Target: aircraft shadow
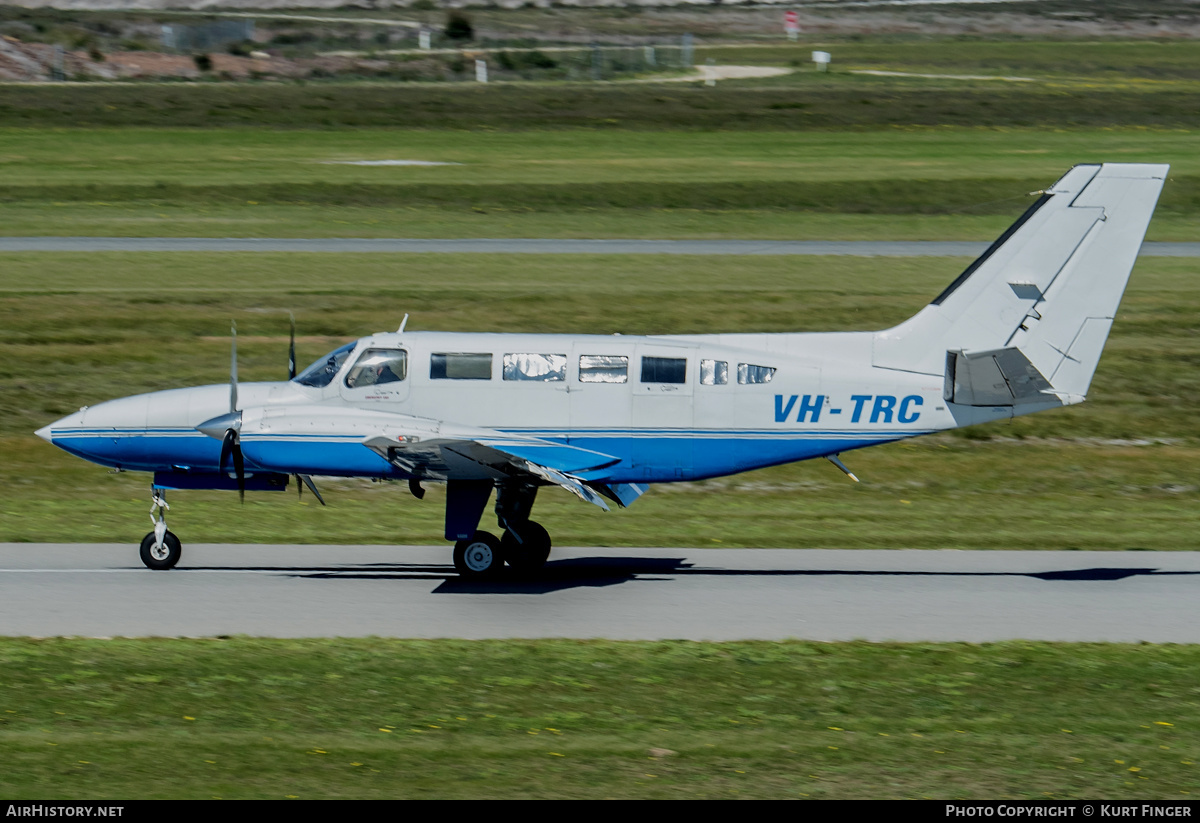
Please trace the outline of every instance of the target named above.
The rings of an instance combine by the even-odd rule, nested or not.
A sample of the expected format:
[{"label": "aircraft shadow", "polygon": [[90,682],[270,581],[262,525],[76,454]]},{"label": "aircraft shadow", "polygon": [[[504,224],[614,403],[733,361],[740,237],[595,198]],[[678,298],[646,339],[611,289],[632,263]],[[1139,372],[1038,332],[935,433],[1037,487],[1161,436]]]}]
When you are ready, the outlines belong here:
[{"label": "aircraft shadow", "polygon": [[511,572],[490,580],[476,581],[460,579],[448,564],[375,564],[300,568],[269,566],[229,568],[210,567],[196,570],[277,572],[290,577],[310,579],[419,580],[441,581],[431,592],[437,594],[543,594],[575,588],[604,587],[639,581],[661,581],[673,578],[695,576],[761,577],[790,577],[805,578],[827,576],[872,577],[1028,577],[1046,581],[1110,582],[1136,577],[1198,575],[1196,571],[1163,571],[1148,567],[1100,567],[1042,572],[882,570],[846,569],[750,569],[698,567],[682,558],[608,557],[574,558],[550,561],[537,575],[518,576]]}]

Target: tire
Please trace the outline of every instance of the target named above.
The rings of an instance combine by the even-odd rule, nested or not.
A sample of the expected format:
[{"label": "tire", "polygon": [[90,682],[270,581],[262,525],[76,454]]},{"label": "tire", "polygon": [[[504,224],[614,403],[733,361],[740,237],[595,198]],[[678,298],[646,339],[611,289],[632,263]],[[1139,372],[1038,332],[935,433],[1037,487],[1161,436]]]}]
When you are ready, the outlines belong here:
[{"label": "tire", "polygon": [[547,531],[539,524],[534,521],[526,521],[519,530],[524,543],[519,543],[511,531],[506,530],[501,539],[501,551],[505,560],[514,571],[527,574],[537,572],[544,566],[551,552],[551,539]]},{"label": "tire", "polygon": [[471,539],[458,541],[454,546],[453,559],[456,570],[463,579],[486,579],[494,577],[500,572],[504,564],[500,540],[490,533],[477,530]]},{"label": "tire", "polygon": [[140,548],[140,556],[143,563],[149,568],[155,570],[167,570],[172,568],[179,562],[181,555],[181,544],[178,538],[174,533],[167,531],[164,536],[162,548],[155,550],[155,536],[152,531],[143,538]]}]

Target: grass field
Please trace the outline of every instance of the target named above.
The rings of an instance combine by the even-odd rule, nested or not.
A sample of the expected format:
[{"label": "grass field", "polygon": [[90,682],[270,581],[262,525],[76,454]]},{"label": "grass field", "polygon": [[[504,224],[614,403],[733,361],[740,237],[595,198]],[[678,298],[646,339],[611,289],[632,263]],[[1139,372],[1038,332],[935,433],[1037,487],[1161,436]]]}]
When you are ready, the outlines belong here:
[{"label": "grass field", "polygon": [[[986,129],[955,128],[843,133],[698,132],[556,131],[509,133],[369,129],[348,131],[195,130],[130,128],[89,130],[0,129],[0,232],[7,235],[509,237],[646,237],[992,239],[1029,204],[1027,193],[1047,186],[1075,163],[1098,160],[1171,163],[1173,172],[1149,235],[1151,239],[1192,240],[1200,211],[1200,133],[1194,131]],[[390,159],[456,163],[433,167],[344,165],[345,161]]]},{"label": "grass field", "polygon": [[831,798],[1192,799],[1197,789],[1198,651],[1195,647],[1011,643],[976,646],[779,643],[435,642],[372,640],[233,640],[3,640],[0,709],[0,795],[8,799],[134,798]]}]

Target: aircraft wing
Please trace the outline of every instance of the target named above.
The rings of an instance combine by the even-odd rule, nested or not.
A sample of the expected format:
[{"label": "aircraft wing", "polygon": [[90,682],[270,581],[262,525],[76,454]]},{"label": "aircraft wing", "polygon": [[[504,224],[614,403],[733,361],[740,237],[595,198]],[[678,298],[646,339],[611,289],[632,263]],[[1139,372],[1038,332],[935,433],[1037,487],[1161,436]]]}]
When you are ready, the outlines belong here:
[{"label": "aircraft wing", "polygon": [[368,437],[362,443],[408,474],[446,480],[460,457],[493,471],[511,475],[524,474],[563,487],[583,500],[608,510],[602,495],[571,473],[605,468],[619,462],[619,458],[590,450],[533,438],[517,438],[498,432],[490,434],[480,433],[461,439],[438,438],[424,441],[382,436]]},{"label": "aircraft wing", "polygon": [[[242,449],[257,465],[267,468],[278,463],[278,452],[268,453],[260,444],[322,441],[343,443],[358,442],[412,477],[434,480],[528,478],[536,482],[557,484],[584,500],[607,510],[604,497],[625,506],[646,490],[644,486],[591,484],[576,475],[617,464],[618,457],[553,441],[431,419],[374,410],[319,406],[252,407],[241,411]],[[289,465],[279,471],[319,474],[326,470],[336,474],[341,465],[300,467]],[[302,448],[286,451],[288,461],[301,460]]]}]

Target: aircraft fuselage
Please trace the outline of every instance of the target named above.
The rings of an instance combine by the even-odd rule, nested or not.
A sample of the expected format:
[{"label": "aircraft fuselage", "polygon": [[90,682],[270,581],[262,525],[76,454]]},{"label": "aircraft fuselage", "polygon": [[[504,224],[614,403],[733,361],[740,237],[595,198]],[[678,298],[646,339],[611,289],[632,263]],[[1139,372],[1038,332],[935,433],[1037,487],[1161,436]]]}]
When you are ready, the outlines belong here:
[{"label": "aircraft fuselage", "polygon": [[[580,475],[590,480],[655,483],[707,478],[836,453],[962,425],[966,416],[988,419],[1012,415],[1012,409],[955,408],[943,399],[943,377],[871,366],[871,333],[702,336],[603,336],[409,332],[376,334],[359,340],[324,387],[288,382],[239,384],[238,407],[262,410],[262,428],[241,433],[248,469],[319,475],[406,478],[410,474],[362,445],[363,436],[339,421],[348,410],[462,424],[571,445],[619,458],[619,463]],[[39,433],[67,451],[103,465],[139,472],[219,472],[220,442],[196,427],[229,410],[229,385],[212,385],[150,393],[102,403],[57,421]],[[360,386],[349,377],[355,365],[367,352],[403,352],[404,378]],[[271,420],[291,407],[322,407],[330,412],[329,426],[310,419],[309,431],[272,431]]]}]

